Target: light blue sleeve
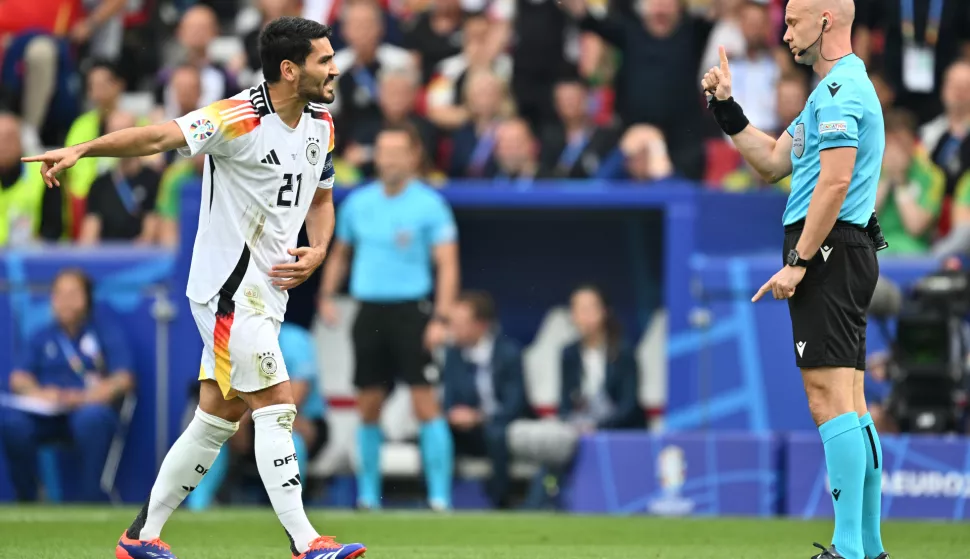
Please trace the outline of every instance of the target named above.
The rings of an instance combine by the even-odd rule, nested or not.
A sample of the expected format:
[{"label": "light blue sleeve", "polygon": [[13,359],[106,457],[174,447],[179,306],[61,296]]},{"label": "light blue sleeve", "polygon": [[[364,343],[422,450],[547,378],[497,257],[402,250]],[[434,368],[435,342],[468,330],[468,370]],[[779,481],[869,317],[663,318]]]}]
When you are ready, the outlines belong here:
[{"label": "light blue sleeve", "polygon": [[346,244],[350,245],[354,244],[353,231],[353,202],[354,196],[351,194],[345,198],[344,202],[339,207],[336,214],[336,221],[334,234],[336,239]]},{"label": "light blue sleeve", "polygon": [[856,86],[851,82],[846,81],[840,85],[836,82],[826,82],[821,85],[828,91],[820,91],[818,97],[821,101],[817,102],[816,113],[818,125],[819,151],[842,147],[859,147],[859,128],[863,113],[862,97]]},{"label": "light blue sleeve", "polygon": [[429,242],[433,246],[457,241],[458,236],[457,229],[453,213],[449,205],[441,197],[436,197],[434,206],[431,212],[431,221],[429,231]]},{"label": "light blue sleeve", "polygon": [[299,380],[314,381],[317,376],[317,368],[316,355],[312,337],[309,333],[299,329],[295,330],[285,326],[280,333],[279,339],[280,347],[289,377],[293,380]]}]

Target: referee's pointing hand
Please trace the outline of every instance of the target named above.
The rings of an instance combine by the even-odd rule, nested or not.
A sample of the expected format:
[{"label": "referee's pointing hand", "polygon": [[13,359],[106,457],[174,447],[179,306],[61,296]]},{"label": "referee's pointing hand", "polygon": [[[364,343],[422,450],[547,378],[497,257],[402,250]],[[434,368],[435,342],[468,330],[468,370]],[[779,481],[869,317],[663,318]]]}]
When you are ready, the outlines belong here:
[{"label": "referee's pointing hand", "polygon": [[794,295],[796,287],[803,279],[806,272],[806,268],[798,266],[790,266],[786,265],[761,287],[751,300],[753,302],[758,301],[761,297],[767,293],[772,293],[775,299],[788,299]]},{"label": "referee's pointing hand", "polygon": [[704,91],[715,96],[719,100],[723,101],[731,98],[731,75],[727,56],[724,46],[719,46],[720,65],[711,68],[703,77],[701,84]]}]

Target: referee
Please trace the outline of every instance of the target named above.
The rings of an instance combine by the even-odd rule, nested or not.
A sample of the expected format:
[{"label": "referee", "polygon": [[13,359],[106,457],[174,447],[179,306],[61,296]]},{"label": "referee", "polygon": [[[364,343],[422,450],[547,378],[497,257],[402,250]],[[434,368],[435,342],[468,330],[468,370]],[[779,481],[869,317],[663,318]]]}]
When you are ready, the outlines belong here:
[{"label": "referee", "polygon": [[[397,380],[410,386],[414,411],[420,423],[420,444],[430,506],[437,511],[451,508],[453,444],[449,426],[442,416],[432,378],[427,375],[432,349],[444,342],[448,313],[458,295],[459,271],[456,225],[450,207],[437,192],[414,178],[422,150],[420,136],[412,126],[405,125],[386,128],[376,138],[374,158],[379,180],[354,190],[341,205],[336,225],[335,240],[324,272],[320,310],[325,321],[332,324],[338,319],[332,298],[345,279],[352,252],[350,295],[361,303],[352,332],[355,360],[355,384],[358,389],[358,406],[362,423],[358,431],[358,506],[367,509],[381,508],[380,447],[383,439],[379,423],[382,405]],[[432,268],[438,269],[434,308],[428,299],[433,289]]]},{"label": "referee", "polygon": [[885,143],[884,124],[879,101],[863,62],[851,52],[851,36],[854,8],[853,0],[790,0],[787,6],[785,39],[797,63],[812,66],[820,81],[801,113],[777,141],[751,126],[731,94],[731,74],[724,48],[720,48],[720,66],[712,68],[701,81],[716,120],[744,157],[767,180],[775,182],[791,174],[791,191],[783,218],[785,229],[782,268],[754,295],[752,302],[771,292],[775,299],[787,299],[792,324],[796,365],[800,368],[810,409],[823,441],[835,516],[832,544],[813,559],[888,559],[880,536],[881,446],[865,403],[863,384],[866,350],[866,313],[878,278],[875,235],[866,233],[871,218],[876,229],[873,212]]}]

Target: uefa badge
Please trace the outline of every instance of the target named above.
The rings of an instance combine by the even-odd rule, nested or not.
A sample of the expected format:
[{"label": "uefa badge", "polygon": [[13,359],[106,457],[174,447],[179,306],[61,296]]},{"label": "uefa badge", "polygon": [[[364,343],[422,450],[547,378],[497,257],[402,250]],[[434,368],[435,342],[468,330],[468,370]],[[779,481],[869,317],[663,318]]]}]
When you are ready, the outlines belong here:
[{"label": "uefa badge", "polygon": [[189,131],[194,140],[200,142],[204,141],[211,137],[215,133],[215,128],[211,121],[207,119],[200,119],[190,124]]}]

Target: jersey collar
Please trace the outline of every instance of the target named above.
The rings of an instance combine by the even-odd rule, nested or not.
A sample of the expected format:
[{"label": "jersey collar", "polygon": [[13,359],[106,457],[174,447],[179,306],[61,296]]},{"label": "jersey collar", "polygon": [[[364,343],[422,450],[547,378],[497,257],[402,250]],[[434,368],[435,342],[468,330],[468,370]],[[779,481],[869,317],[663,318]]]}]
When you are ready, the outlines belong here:
[{"label": "jersey collar", "polygon": [[260,117],[263,117],[275,113],[275,108],[273,107],[267,82],[264,81],[258,86],[250,90],[250,99],[257,111]]}]

